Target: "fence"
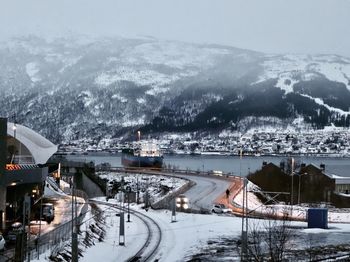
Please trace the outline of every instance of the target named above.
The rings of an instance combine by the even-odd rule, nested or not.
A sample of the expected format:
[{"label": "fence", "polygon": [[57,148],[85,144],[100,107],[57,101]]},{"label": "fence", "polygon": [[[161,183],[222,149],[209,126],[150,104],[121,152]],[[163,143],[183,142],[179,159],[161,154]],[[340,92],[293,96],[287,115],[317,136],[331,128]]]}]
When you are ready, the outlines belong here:
[{"label": "fence", "polygon": [[[26,260],[29,256],[30,259],[34,259],[39,257],[39,255],[49,251],[53,252],[57,252],[65,241],[69,240],[71,238],[73,226],[73,220],[70,220],[51,231],[42,235],[38,238],[29,242],[26,255]],[[75,224],[79,226],[81,225],[86,214],[88,210],[88,204],[87,202],[88,198],[85,192],[81,190],[75,190],[75,195],[78,197],[84,198],[85,202],[81,208],[80,213],[74,220]]]}]

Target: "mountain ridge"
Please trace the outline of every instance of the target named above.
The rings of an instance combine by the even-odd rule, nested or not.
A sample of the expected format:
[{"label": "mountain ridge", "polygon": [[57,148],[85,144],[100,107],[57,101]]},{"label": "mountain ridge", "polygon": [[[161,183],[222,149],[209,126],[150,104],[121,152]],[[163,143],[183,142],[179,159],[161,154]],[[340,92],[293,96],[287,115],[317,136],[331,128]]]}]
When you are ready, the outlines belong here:
[{"label": "mountain ridge", "polygon": [[98,141],[104,138],[115,139],[137,129],[151,133],[158,132],[210,130],[216,132],[225,129],[250,128],[249,120],[255,117],[278,118],[290,124],[297,119],[302,118],[306,126],[321,128],[327,125],[349,126],[350,91],[350,58],[331,55],[271,55],[243,49],[210,44],[192,44],[152,39],[128,39],[120,38],[77,41],[79,40],[59,39],[48,42],[40,38],[31,36],[0,44],[1,65],[0,76],[0,90],[3,107],[1,114],[17,121],[37,131],[56,143],[68,143],[73,140],[90,139]]}]

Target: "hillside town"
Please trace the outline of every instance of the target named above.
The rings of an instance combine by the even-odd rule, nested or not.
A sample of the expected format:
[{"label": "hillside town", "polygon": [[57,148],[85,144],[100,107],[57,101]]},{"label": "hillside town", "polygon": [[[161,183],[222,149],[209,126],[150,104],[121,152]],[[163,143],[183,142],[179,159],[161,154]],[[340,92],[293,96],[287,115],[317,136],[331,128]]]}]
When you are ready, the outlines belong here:
[{"label": "hillside town", "polygon": [[[224,131],[218,134],[203,133],[199,132],[187,133],[171,133],[155,136],[147,135],[145,140],[156,140],[164,154],[221,155],[254,155],[258,156],[263,155],[307,155],[335,157],[350,157],[350,136],[348,128],[326,127],[325,129],[319,130],[310,130],[303,132],[299,132],[292,130],[265,130],[253,129],[245,133],[237,132]],[[68,144],[60,146],[59,152],[68,154],[96,152],[104,152],[115,153],[120,152],[125,148],[133,147],[137,141],[136,134],[133,140],[129,139],[121,138],[117,140],[109,139],[104,139],[97,141],[88,139],[83,141],[73,141]]]}]

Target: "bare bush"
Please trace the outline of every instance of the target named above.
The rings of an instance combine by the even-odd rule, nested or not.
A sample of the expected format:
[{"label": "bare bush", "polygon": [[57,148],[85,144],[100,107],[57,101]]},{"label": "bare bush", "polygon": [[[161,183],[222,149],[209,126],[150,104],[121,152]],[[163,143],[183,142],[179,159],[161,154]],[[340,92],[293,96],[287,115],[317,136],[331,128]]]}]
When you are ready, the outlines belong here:
[{"label": "bare bush", "polygon": [[[293,238],[293,233],[290,224],[288,213],[284,212],[282,216],[277,219],[262,220],[258,220],[250,221],[249,228],[247,235],[247,241],[246,245],[242,242],[242,246],[246,246],[246,252],[247,253],[243,254],[242,260],[247,261],[258,261],[256,262],[265,261],[283,261],[285,254],[289,244]],[[274,214],[275,216],[271,215],[270,217],[278,217]]]}]

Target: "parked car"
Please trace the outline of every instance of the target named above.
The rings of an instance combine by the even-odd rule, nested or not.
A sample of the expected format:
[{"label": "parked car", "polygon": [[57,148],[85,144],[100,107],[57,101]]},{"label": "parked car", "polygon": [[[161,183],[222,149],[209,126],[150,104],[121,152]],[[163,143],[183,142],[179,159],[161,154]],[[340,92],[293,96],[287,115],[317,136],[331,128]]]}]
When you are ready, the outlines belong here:
[{"label": "parked car", "polygon": [[54,205],[51,203],[44,203],[42,206],[42,215],[43,219],[47,221],[49,224],[52,220],[53,222],[54,216]]},{"label": "parked car", "polygon": [[4,250],[5,249],[5,245],[6,243],[4,238],[0,232],[0,251]]},{"label": "parked car", "polygon": [[7,237],[8,241],[12,243],[16,242],[17,236],[17,235],[23,231],[23,228],[22,223],[18,222],[16,222],[12,224],[8,233]]},{"label": "parked car", "polygon": [[228,208],[223,204],[214,204],[212,208],[212,212],[215,213],[228,213],[232,212],[232,210]]}]

